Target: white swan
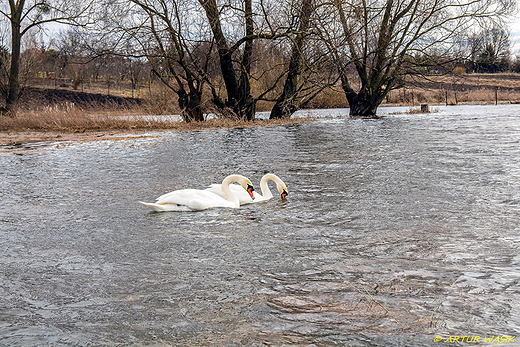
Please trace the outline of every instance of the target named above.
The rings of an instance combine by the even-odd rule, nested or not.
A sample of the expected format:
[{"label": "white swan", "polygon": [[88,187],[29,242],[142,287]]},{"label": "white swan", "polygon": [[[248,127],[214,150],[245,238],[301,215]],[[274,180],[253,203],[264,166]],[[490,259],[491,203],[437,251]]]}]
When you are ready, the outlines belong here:
[{"label": "white swan", "polygon": [[[288,194],[287,188],[284,182],[277,176],[273,174],[267,174],[262,177],[260,184],[262,193],[261,195],[255,191],[254,194],[254,201],[242,190],[240,186],[236,185],[230,185],[229,187],[232,192],[237,196],[239,200],[241,205],[245,204],[256,203],[269,200],[274,196],[268,186],[268,182],[272,180],[276,183],[278,192],[280,193],[282,199],[286,198]],[[206,189],[206,191],[214,193],[218,195],[222,196],[220,184],[211,184],[209,188]]]},{"label": "white swan", "polygon": [[195,211],[218,207],[224,207],[237,208],[241,205],[238,198],[230,189],[230,182],[238,182],[242,188],[238,186],[239,190],[243,188],[250,199],[254,199],[253,193],[254,189],[250,180],[243,176],[239,175],[229,175],[222,181],[220,195],[205,190],[189,189],[183,189],[170,192],[159,197],[155,203],[151,203],[139,202],[155,211]]}]

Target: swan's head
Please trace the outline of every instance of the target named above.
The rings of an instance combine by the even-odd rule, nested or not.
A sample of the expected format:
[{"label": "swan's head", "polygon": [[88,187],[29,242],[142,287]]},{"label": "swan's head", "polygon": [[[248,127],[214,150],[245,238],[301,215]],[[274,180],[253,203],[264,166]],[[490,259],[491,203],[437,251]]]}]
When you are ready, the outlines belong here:
[{"label": "swan's head", "polygon": [[255,198],[253,192],[254,192],[254,188],[251,181],[248,179],[246,179],[242,184],[241,182],[242,187],[247,191],[253,201]]},{"label": "swan's head", "polygon": [[253,192],[256,190],[254,189],[252,184],[248,184],[246,189],[249,194],[249,195],[251,198],[251,199],[255,200],[255,195],[254,197]]},{"label": "swan's head", "polygon": [[287,195],[288,195],[288,191],[286,186],[284,185],[279,187],[278,186],[278,190],[280,194],[282,199],[286,199]]},{"label": "swan's head", "polygon": [[229,188],[229,184],[232,182],[235,182],[239,183],[242,188],[246,190],[252,199],[254,200],[254,194],[253,196],[254,189],[252,183],[247,177],[240,175],[229,175],[223,180],[222,185],[222,190],[224,193],[224,188]]}]

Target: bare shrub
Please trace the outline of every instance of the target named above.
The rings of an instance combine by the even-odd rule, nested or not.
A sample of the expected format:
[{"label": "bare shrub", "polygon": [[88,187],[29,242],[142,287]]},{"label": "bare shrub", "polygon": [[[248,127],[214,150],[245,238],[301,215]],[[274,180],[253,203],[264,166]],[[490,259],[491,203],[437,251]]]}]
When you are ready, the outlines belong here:
[{"label": "bare shrub", "polygon": [[27,130],[49,132],[54,131],[70,133],[79,133],[112,129],[117,130],[152,129],[191,130],[221,128],[251,127],[259,125],[273,125],[308,122],[312,120],[311,118],[301,118],[251,122],[244,119],[221,117],[214,117],[204,122],[197,122],[185,123],[176,116],[154,115],[145,115],[140,107],[135,109],[120,107],[102,108],[86,110],[69,103],[57,106],[50,106],[36,110],[23,110],[17,113],[16,117],[0,116],[0,131],[23,131]]},{"label": "bare shrub", "polygon": [[312,100],[311,100],[307,106],[307,108],[315,109],[338,108],[343,108],[348,107],[348,103],[344,92],[336,90],[332,90],[328,89],[319,94]]}]

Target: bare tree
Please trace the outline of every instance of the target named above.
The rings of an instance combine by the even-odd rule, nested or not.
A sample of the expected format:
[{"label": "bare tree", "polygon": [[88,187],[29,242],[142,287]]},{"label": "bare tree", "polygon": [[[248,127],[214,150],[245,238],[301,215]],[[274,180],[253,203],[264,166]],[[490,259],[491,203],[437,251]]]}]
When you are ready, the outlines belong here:
[{"label": "bare tree", "polygon": [[132,88],[132,98],[136,97],[135,96],[135,90],[139,88],[139,82],[142,80],[145,73],[145,68],[146,62],[142,59],[129,58],[128,67],[128,73]]},{"label": "bare tree", "polygon": [[[310,61],[306,61],[305,52],[315,6],[315,0],[279,1],[260,0],[255,2],[248,0],[233,1],[228,0],[218,4],[215,0],[199,0],[205,11],[219,54],[220,69],[227,93],[227,100],[222,103],[214,91],[215,104],[232,111],[236,116],[250,120],[254,118],[255,105],[258,100],[276,101],[270,118],[288,117],[301,105],[300,101],[305,98],[304,94],[313,89],[300,80],[303,71],[311,72]],[[284,65],[284,69],[273,79],[272,65],[254,62],[265,60],[269,51],[255,51],[256,48],[270,49],[274,46],[279,46],[284,59],[275,64],[275,71]],[[251,87],[256,82],[256,86],[263,85],[253,93]],[[229,24],[230,15],[237,23]],[[229,33],[230,26],[238,29]],[[281,92],[276,93],[281,85]],[[270,83],[265,79],[271,79]],[[307,101],[313,98],[309,96]]]},{"label": "bare tree", "polygon": [[89,17],[92,6],[92,2],[84,3],[79,0],[8,0],[8,6],[1,5],[0,10],[0,15],[9,21],[11,34],[11,54],[6,101],[6,108],[12,116],[15,113],[20,93],[20,83],[19,81],[20,69],[21,43],[24,36],[33,28],[41,28],[45,23],[54,22],[78,25],[85,24],[84,20]]},{"label": "bare tree", "polygon": [[128,0],[116,13],[116,17],[110,19],[111,30],[118,33],[119,44],[123,46],[118,48],[116,43],[112,49],[116,49],[119,54],[131,57],[136,61],[145,57],[150,64],[153,73],[164,85],[177,94],[177,99],[184,122],[204,121],[202,101],[204,86],[207,82],[206,73],[211,55],[211,45],[204,44],[212,39],[203,32],[208,29],[200,24],[203,13],[197,1],[137,0]]},{"label": "bare tree", "polygon": [[86,65],[89,60],[84,45],[82,44],[84,35],[76,30],[72,29],[62,34],[58,42],[58,48],[66,70],[67,70],[68,74],[72,80],[72,86],[75,91],[83,82],[86,72]]},{"label": "bare tree", "polygon": [[[221,101],[217,93],[213,89],[214,103],[223,110],[229,109],[237,116],[241,118],[245,118],[250,120],[254,118],[255,104],[251,94],[250,82],[251,70],[251,60],[253,52],[254,28],[252,5],[252,0],[243,0],[241,12],[244,19],[244,28],[245,36],[233,45],[230,45],[223,29],[221,18],[221,11],[217,5],[216,0],[198,0],[204,9],[218,50],[221,72],[226,87],[227,95],[227,102]],[[243,43],[242,59],[236,59],[239,63],[239,72],[236,71],[233,61],[233,55],[238,53]],[[233,8],[230,4],[227,8]]]},{"label": "bare tree", "polygon": [[[454,46],[453,42],[457,35],[471,27],[492,21],[500,22],[502,16],[514,10],[515,3],[510,0],[371,0],[334,0],[334,12],[338,14],[334,23],[339,23],[341,35],[335,36],[334,53],[342,83],[350,108],[350,116],[355,117],[375,117],[377,108],[392,88],[396,87],[406,74],[413,72],[414,66],[414,54],[419,52],[426,55],[432,52],[447,54]],[[352,66],[356,75],[349,75],[348,70]]]},{"label": "bare tree", "polygon": [[310,26],[311,17],[314,11],[314,0],[302,0],[301,8],[297,16],[298,29],[294,36],[293,41],[290,61],[288,66],[286,79],[283,91],[271,111],[270,117],[271,119],[282,118],[289,118],[297,109],[295,100],[298,94],[298,77],[300,76],[303,62],[303,47],[305,43],[305,39],[308,34],[308,30]]},{"label": "bare tree", "polygon": [[[268,95],[276,89],[286,71],[269,83],[265,82],[266,77],[270,77],[272,65],[257,63],[263,60],[262,52],[255,52],[255,48],[274,47],[277,43],[270,45],[256,44],[263,40],[273,42],[280,38],[297,38],[298,42],[293,54],[292,73],[286,76],[288,80],[295,81],[301,72],[303,40],[306,34],[305,28],[293,34],[296,30],[292,28],[294,24],[283,21],[291,17],[276,12],[280,12],[279,4],[262,0],[255,2],[251,0],[227,0],[219,4],[214,0],[181,1],[151,0],[130,0],[121,3],[125,6],[112,11],[117,15],[108,20],[111,34],[117,32],[119,36],[112,34],[111,41],[120,41],[111,48],[112,53],[116,49],[119,54],[147,58],[155,75],[169,88],[177,94],[182,117],[186,121],[203,121],[202,97],[205,89],[210,89],[212,97],[211,103],[223,116],[243,118],[250,120],[254,119],[256,101],[268,99]],[[295,84],[290,92],[284,94],[286,99],[293,100],[300,87]],[[286,10],[291,9],[295,12],[296,3],[287,0],[284,4]],[[312,12],[311,0],[303,0],[308,3],[306,13]],[[224,86],[227,98],[223,100],[220,85]],[[307,28],[310,16],[308,13],[305,26]],[[257,87],[253,96],[253,84]]]},{"label": "bare tree", "polygon": [[505,71],[509,68],[510,60],[510,35],[508,31],[502,28],[495,27],[490,29],[485,29],[472,33],[468,38],[468,49],[469,47],[468,67],[470,71],[481,72],[494,72]]}]

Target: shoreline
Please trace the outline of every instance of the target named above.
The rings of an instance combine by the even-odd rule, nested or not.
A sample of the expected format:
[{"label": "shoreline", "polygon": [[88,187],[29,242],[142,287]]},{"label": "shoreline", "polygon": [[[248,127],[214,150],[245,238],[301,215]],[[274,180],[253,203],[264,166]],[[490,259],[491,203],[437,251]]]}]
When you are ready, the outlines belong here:
[{"label": "shoreline", "polygon": [[[253,122],[242,121],[224,120],[219,119],[197,123],[190,123],[176,122],[167,127],[131,128],[83,129],[79,131],[55,130],[33,130],[29,129],[23,130],[0,130],[0,147],[18,147],[27,144],[42,142],[69,142],[73,141],[78,142],[112,140],[118,140],[145,137],[159,137],[166,132],[193,131],[223,129],[244,128],[262,126],[273,126],[300,123],[309,123],[317,119],[311,116],[305,117],[274,120],[262,119],[257,119]],[[417,108],[421,106],[417,105],[389,104],[382,104],[379,108],[392,107],[400,107]],[[492,103],[477,103],[462,103],[448,106],[481,105],[491,105]],[[443,104],[435,103],[429,103],[429,107],[444,106]],[[507,103],[499,102],[499,104],[514,104],[511,102]]]},{"label": "shoreline", "polygon": [[98,141],[108,140],[144,137],[156,137],[163,133],[175,130],[173,129],[148,129],[120,130],[108,129],[105,131],[98,130],[94,131],[87,131],[79,133],[69,132],[47,131],[0,131],[0,147],[16,147],[28,144],[42,142],[68,142],[73,141],[77,142]]},{"label": "shoreline", "polygon": [[303,118],[295,118],[271,120],[264,120],[258,119],[252,122],[248,121],[218,119],[202,122],[185,123],[183,122],[173,122],[167,126],[130,128],[126,127],[101,129],[81,129],[81,131],[53,130],[33,130],[29,129],[23,130],[6,130],[0,131],[0,147],[7,147],[20,146],[24,144],[40,142],[54,142],[77,141],[77,142],[121,139],[143,137],[158,137],[167,132],[192,131],[223,129],[248,128],[262,126],[276,126],[290,124],[294,124],[309,123],[315,120],[315,117],[307,117]]}]

